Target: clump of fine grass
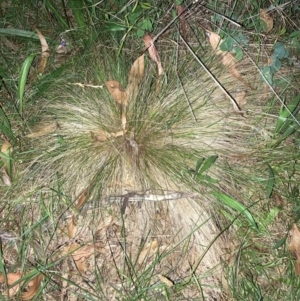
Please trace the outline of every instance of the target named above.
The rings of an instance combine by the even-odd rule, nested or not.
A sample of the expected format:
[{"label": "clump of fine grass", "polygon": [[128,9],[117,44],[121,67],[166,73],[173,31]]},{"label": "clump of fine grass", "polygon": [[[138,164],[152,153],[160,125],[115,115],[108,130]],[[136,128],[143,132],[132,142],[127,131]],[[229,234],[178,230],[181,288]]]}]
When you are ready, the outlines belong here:
[{"label": "clump of fine grass", "polygon": [[[196,251],[188,253],[188,262],[193,264],[192,275],[198,263],[201,272],[219,264],[220,244],[210,247],[211,240],[219,232],[215,224],[216,219],[220,228],[227,224],[222,218],[217,219],[215,201],[209,192],[219,189],[224,194],[230,194],[246,205],[260,227],[265,216],[259,214],[261,202],[267,203],[273,191],[279,190],[273,180],[288,181],[278,166],[287,148],[274,149],[273,124],[277,119],[280,99],[284,103],[284,96],[276,91],[280,97],[274,97],[274,91],[265,93],[261,76],[256,68],[267,61],[266,55],[242,66],[242,71],[247,81],[256,84],[257,91],[249,91],[218,62],[218,56],[197,50],[209,68],[234,98],[238,98],[240,92],[246,90],[247,103],[244,108],[249,117],[234,113],[228,98],[199,66],[188,60],[178,62],[175,52],[164,62],[166,73],[158,87],[154,68],[149,61],[144,79],[135,98],[131,99],[127,111],[126,133],[116,137],[102,138],[103,132],[114,133],[122,131],[120,109],[104,85],[107,80],[117,80],[125,87],[130,63],[123,64],[120,58],[106,51],[103,56],[92,54],[90,59],[84,58],[85,65],[93,65],[91,73],[77,69],[75,75],[70,71],[54,85],[54,91],[46,93],[44,99],[34,100],[35,107],[32,112],[28,134],[24,139],[28,152],[19,155],[29,166],[25,171],[21,185],[28,192],[32,187],[50,186],[50,190],[55,191],[49,181],[63,188],[58,199],[45,200],[45,208],[54,203],[60,204],[51,218],[58,226],[61,217],[60,213],[75,202],[78,195],[83,191],[100,207],[103,215],[105,201],[116,195],[124,196],[128,191],[140,194],[151,193],[156,196],[165,190],[179,191],[193,197],[155,205],[144,202],[141,209],[136,206],[129,229],[138,229],[134,232],[140,239],[148,229],[153,236],[175,236],[169,243],[177,242],[188,233],[193,233],[187,240],[191,242],[181,254],[193,246]],[[265,285],[267,292],[269,285],[252,279],[269,271],[256,269],[260,262],[252,260],[257,252],[246,252],[248,245],[241,244],[236,256],[237,265],[233,268],[245,270],[239,274],[232,270],[232,294],[236,298],[259,296],[261,284]],[[118,293],[124,300],[135,297],[153,298],[156,294],[152,292],[151,272],[134,276],[137,267],[127,259],[128,269],[116,265],[116,270],[130,274],[129,280],[120,279],[121,287],[127,290]],[[244,238],[255,241],[260,234],[255,227],[249,228],[249,219],[244,220],[243,207],[239,207],[238,221],[233,206],[227,206],[222,213],[236,226],[231,228],[243,237],[243,231],[249,231],[252,236]],[[245,16],[240,10],[236,14],[249,31],[256,27],[252,17],[252,6],[248,4]],[[211,158],[218,158],[201,174],[202,162],[212,162]],[[265,263],[276,266],[282,262],[275,259],[269,261],[262,255]],[[209,247],[210,255],[197,262],[199,253],[203,254]],[[221,12],[227,15],[232,10],[225,2]],[[96,84],[99,88],[81,87],[75,83]],[[77,281],[71,279],[75,294],[79,294]],[[199,284],[199,295],[201,295],[201,279],[195,275],[195,283]],[[284,79],[284,90],[289,90],[292,85]],[[35,205],[39,203],[39,199],[32,195],[30,200]],[[219,15],[217,25],[223,27],[224,21]],[[255,57],[257,48],[247,52]],[[53,228],[54,233],[49,232],[50,239],[57,234]],[[233,38],[239,37],[237,31],[232,33]],[[219,285],[218,281],[212,281],[214,287]],[[208,212],[215,217],[213,223]],[[272,278],[269,273],[263,280]],[[227,246],[230,250],[231,244],[225,240]],[[171,68],[172,64],[177,65],[176,70]],[[95,221],[95,213],[89,218]],[[293,142],[288,141],[293,150]],[[15,195],[19,188],[14,188]],[[152,267],[158,264],[159,258]],[[228,29],[232,29],[229,22]],[[205,291],[212,292],[211,288]]]}]

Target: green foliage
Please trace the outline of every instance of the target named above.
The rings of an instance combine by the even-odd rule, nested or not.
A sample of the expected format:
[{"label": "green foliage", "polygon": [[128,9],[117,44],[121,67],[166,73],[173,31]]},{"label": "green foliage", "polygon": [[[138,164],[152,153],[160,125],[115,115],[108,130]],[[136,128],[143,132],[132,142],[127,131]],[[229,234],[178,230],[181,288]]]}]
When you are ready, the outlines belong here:
[{"label": "green foliage", "polygon": [[274,83],[273,76],[274,78],[275,73],[276,73],[280,70],[281,66],[282,65],[281,60],[289,57],[289,52],[286,48],[283,43],[279,42],[274,43],[274,48],[271,63],[270,65],[261,67],[261,71],[264,77],[268,84],[273,85]]},{"label": "green foliage", "polygon": [[240,214],[245,216],[250,226],[254,229],[258,229],[257,226],[257,225],[253,217],[248,208],[247,208],[242,204],[238,201],[231,197],[225,194],[217,192],[214,192],[213,195],[215,196],[222,206],[226,207],[232,210],[232,209],[237,211]]},{"label": "green foliage", "polygon": [[195,170],[193,174],[194,177],[197,181],[202,182],[202,181],[210,183],[217,183],[218,181],[218,180],[213,178],[206,174],[203,174],[214,164],[218,157],[217,155],[212,155],[205,160],[205,158],[200,158],[197,162]]},{"label": "green foliage", "polygon": [[274,144],[277,145],[279,144],[283,141],[296,132],[299,136],[300,124],[300,117],[299,113],[300,109],[300,94],[295,97],[287,104],[282,104],[281,109],[280,108],[278,119],[275,128],[275,133],[280,135],[279,136],[278,141]]},{"label": "green foliage", "polygon": [[11,141],[15,142],[16,140],[16,138],[11,127],[11,126],[10,122],[8,118],[1,107],[0,108],[0,129],[5,136]]},{"label": "green foliage", "polygon": [[235,56],[237,60],[241,60],[243,57],[243,48],[248,46],[249,40],[242,32],[238,31],[231,30],[227,30],[226,33],[221,34],[223,41],[220,45],[220,50],[225,51],[232,52]]},{"label": "green foliage", "polygon": [[31,54],[24,62],[22,65],[19,76],[18,87],[19,107],[19,112],[22,118],[23,114],[24,105],[23,102],[24,96],[26,83],[28,78],[29,70],[36,55],[37,54]]},{"label": "green foliage", "polygon": [[38,41],[39,39],[39,38],[36,32],[23,30],[22,29],[10,28],[0,28],[0,35],[6,36],[19,37],[33,39]]}]

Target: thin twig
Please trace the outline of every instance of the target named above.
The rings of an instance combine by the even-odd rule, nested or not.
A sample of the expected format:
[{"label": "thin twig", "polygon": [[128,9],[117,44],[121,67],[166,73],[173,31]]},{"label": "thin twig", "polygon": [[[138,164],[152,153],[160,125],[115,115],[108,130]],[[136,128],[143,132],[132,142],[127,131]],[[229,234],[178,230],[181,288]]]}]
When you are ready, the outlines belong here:
[{"label": "thin twig", "polygon": [[205,65],[201,60],[195,53],[190,46],[184,39],[180,33],[180,37],[183,42],[186,46],[188,50],[189,50],[196,60],[203,68],[213,80],[217,85],[225,94],[230,100],[232,103],[236,111],[242,114],[245,114],[241,110],[235,99],[230,95],[222,85],[215,77]]}]

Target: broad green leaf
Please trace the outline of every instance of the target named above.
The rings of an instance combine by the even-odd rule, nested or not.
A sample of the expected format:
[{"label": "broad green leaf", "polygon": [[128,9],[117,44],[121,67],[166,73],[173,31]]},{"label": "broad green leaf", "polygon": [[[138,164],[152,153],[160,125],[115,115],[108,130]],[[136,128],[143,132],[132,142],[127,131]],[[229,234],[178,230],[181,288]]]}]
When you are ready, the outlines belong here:
[{"label": "broad green leaf", "polygon": [[0,123],[0,129],[5,136],[9,139],[15,140],[16,139],[11,129]]},{"label": "broad green leaf", "polygon": [[273,249],[277,249],[283,245],[284,245],[287,239],[288,235],[288,232],[283,238],[277,241],[273,247]]},{"label": "broad green leaf", "polygon": [[26,38],[36,39],[39,40],[39,38],[36,32],[23,30],[12,28],[0,28],[0,35],[9,36],[25,37]]},{"label": "broad green leaf", "polygon": [[280,59],[287,57],[288,57],[289,54],[285,47],[283,43],[280,42],[276,42],[274,46],[274,55],[275,55]]},{"label": "broad green leaf", "polygon": [[9,120],[1,107],[0,108],[0,120],[2,121],[3,125],[10,129],[11,125],[10,127],[10,124]]},{"label": "broad green leaf", "polygon": [[273,208],[272,208],[264,218],[262,221],[262,223],[265,227],[269,226],[273,223],[274,223],[275,218],[276,218],[281,210],[279,207],[275,207]]},{"label": "broad green leaf", "polygon": [[299,94],[288,104],[284,107],[283,105],[280,110],[279,115],[276,126],[275,127],[275,132],[278,134],[283,125],[286,121],[288,117],[292,115],[295,110],[297,110],[298,113],[299,108],[300,98],[300,94]]},{"label": "broad green leaf", "polygon": [[104,29],[104,30],[112,32],[124,31],[127,30],[127,26],[123,25],[119,23],[106,23]]},{"label": "broad green leaf", "polygon": [[221,213],[232,223],[234,223],[240,227],[242,227],[242,224],[234,217],[229,213],[227,211],[223,210],[221,210]]},{"label": "broad green leaf", "polygon": [[214,164],[218,157],[217,155],[212,155],[214,156],[210,156],[203,164],[199,171],[199,174],[201,174],[207,170]]},{"label": "broad green leaf", "polygon": [[273,170],[269,164],[268,165],[269,174],[268,178],[266,192],[266,196],[268,199],[271,195],[274,187],[275,180],[275,176]]},{"label": "broad green leaf", "polygon": [[207,175],[201,175],[201,174],[197,176],[197,180],[204,181],[209,182],[207,183],[215,184],[219,182],[218,180],[211,177]]},{"label": "broad green leaf", "polygon": [[35,58],[36,54],[31,54],[25,61],[22,66],[20,71],[18,84],[18,88],[19,106],[19,112],[22,117],[23,114],[23,100],[28,73],[31,66],[34,58]]},{"label": "broad green leaf", "polygon": [[225,194],[217,192],[213,193],[213,194],[219,201],[221,205],[225,205],[225,206],[238,211],[239,213],[244,215],[247,219],[250,224],[253,228],[257,229],[257,226],[255,221],[249,210],[242,204],[236,200]]},{"label": "broad green leaf", "polygon": [[0,108],[0,129],[7,138],[12,140],[15,141],[16,139],[16,138],[11,129],[11,126],[9,120],[1,107]]},{"label": "broad green leaf", "polygon": [[204,160],[204,158],[200,158],[197,162],[195,170],[195,175],[197,175],[199,171],[200,167],[202,164]]},{"label": "broad green leaf", "polygon": [[232,50],[232,51],[235,55],[235,57],[238,61],[242,60],[243,56],[243,52],[241,48],[239,47],[234,47]]},{"label": "broad green leaf", "polygon": [[272,70],[270,66],[265,66],[261,68],[261,72],[262,72],[265,78],[264,78],[271,86],[273,83],[273,78],[274,72],[273,74]]},{"label": "broad green leaf", "polygon": [[143,10],[144,9],[151,9],[151,3],[144,2],[140,2],[140,4]]}]

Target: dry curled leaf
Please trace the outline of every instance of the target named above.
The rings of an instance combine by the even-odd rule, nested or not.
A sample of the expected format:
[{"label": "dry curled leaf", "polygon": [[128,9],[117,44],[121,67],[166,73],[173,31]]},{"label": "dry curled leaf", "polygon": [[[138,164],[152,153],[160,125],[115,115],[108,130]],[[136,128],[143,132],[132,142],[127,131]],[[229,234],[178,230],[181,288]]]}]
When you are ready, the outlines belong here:
[{"label": "dry curled leaf", "polygon": [[112,96],[117,103],[127,106],[128,104],[127,96],[126,93],[119,82],[117,81],[111,80],[104,83]]},{"label": "dry curled leaf", "polygon": [[[18,281],[21,277],[21,273],[19,272],[15,273],[9,273],[6,275],[7,279],[7,285],[12,286],[9,290],[8,288],[8,292],[4,292],[2,293],[9,296],[9,297],[13,296],[19,291],[20,285],[22,283],[18,282],[20,283],[14,285],[14,283]],[[1,273],[0,275],[0,283],[5,283],[5,279],[3,275]]]},{"label": "dry curled leaf", "polygon": [[295,273],[296,275],[300,275],[300,232],[296,224],[293,224],[293,226],[291,232],[291,239],[288,248],[289,250],[293,255],[295,259],[294,265],[295,269]]},{"label": "dry curled leaf", "polygon": [[160,280],[162,282],[168,286],[168,287],[172,287],[174,284],[171,280],[164,276],[159,274],[158,277]]},{"label": "dry curled leaf", "polygon": [[228,69],[232,76],[236,78],[246,85],[248,88],[253,89],[244,79],[237,69],[236,67],[237,61],[235,57],[230,53],[225,51],[222,51],[219,46],[222,42],[222,40],[219,35],[213,32],[207,30],[207,34],[209,38],[209,41],[212,47],[216,52],[216,54],[221,56],[222,58],[222,64]]},{"label": "dry curled leaf", "polygon": [[38,66],[38,74],[42,74],[44,71],[46,67],[48,58],[49,56],[49,47],[44,36],[43,35],[38,29],[35,29],[39,37],[42,49],[41,60]]},{"label": "dry curled leaf", "polygon": [[273,26],[273,19],[267,11],[263,9],[260,9],[260,18],[266,25],[266,33],[268,33],[272,30]]},{"label": "dry curled leaf", "polygon": [[130,83],[134,82],[136,83],[140,83],[144,75],[144,67],[145,69],[144,63],[144,59],[145,55],[144,54],[137,58],[133,64],[129,73],[128,82]]},{"label": "dry curled leaf", "polygon": [[130,100],[137,94],[138,90],[138,86],[140,83],[144,75],[144,67],[145,69],[144,63],[144,59],[145,55],[144,54],[137,58],[133,64],[129,73],[128,80],[128,84],[126,89],[126,93],[128,97]]},{"label": "dry curled leaf", "polygon": [[96,132],[92,132],[92,131],[90,132],[91,136],[94,141],[104,142],[105,141],[109,138],[112,137],[110,136],[112,135],[107,132],[103,130],[99,130]]},{"label": "dry curled leaf", "polygon": [[[11,179],[8,172],[8,164],[12,164],[11,163],[9,159],[2,158],[3,163],[4,163],[2,168],[1,170],[3,182],[8,186],[11,186]],[[1,148],[1,152],[7,156],[9,157],[11,156],[12,148],[11,144],[6,140],[4,140],[4,141]]]},{"label": "dry curled leaf", "polygon": [[161,76],[164,72],[164,70],[163,70],[159,54],[154,44],[153,40],[150,35],[146,34],[143,39],[144,39],[145,46],[147,47],[149,55],[152,60],[157,63],[158,69],[158,75]]},{"label": "dry curled leaf", "polygon": [[36,127],[35,131],[30,134],[26,135],[27,138],[38,138],[43,136],[46,135],[53,133],[58,129],[59,129],[59,124],[58,126],[57,122],[51,122],[53,123],[41,124]]},{"label": "dry curled leaf", "polygon": [[80,246],[79,244],[75,243],[74,243],[70,245],[69,252],[67,253],[71,254],[72,257],[75,263],[77,268],[80,272],[85,273],[87,270],[86,264],[86,260],[92,255],[95,253],[95,246],[93,245],[88,245]]},{"label": "dry curled leaf", "polygon": [[[23,300],[29,300],[33,298],[36,294],[38,290],[43,279],[43,275],[39,274],[30,281],[28,282],[26,292],[22,293],[22,297],[20,298]],[[11,297],[18,293],[23,282],[20,282],[14,285],[14,283],[20,280],[22,276],[23,275],[19,272],[15,273],[9,273],[5,276],[7,276],[7,284],[12,287],[8,289],[8,293],[2,291],[3,295],[7,295]],[[0,283],[5,283],[5,279],[3,275],[1,273],[0,275]]]},{"label": "dry curled leaf", "polygon": [[73,214],[71,218],[70,219],[69,223],[67,227],[68,231],[68,235],[70,239],[74,238],[76,234],[76,222],[74,214]]},{"label": "dry curled leaf", "polygon": [[39,274],[28,283],[28,286],[27,291],[22,294],[22,300],[26,301],[27,300],[31,300],[36,294],[40,287],[41,283],[43,279],[43,275]]},{"label": "dry curled leaf", "polygon": [[158,244],[157,240],[153,240],[153,241],[149,243],[145,246],[144,247],[140,253],[138,259],[138,263],[141,264],[144,262],[147,257],[149,257],[148,258],[152,256],[157,252],[158,248]]}]

